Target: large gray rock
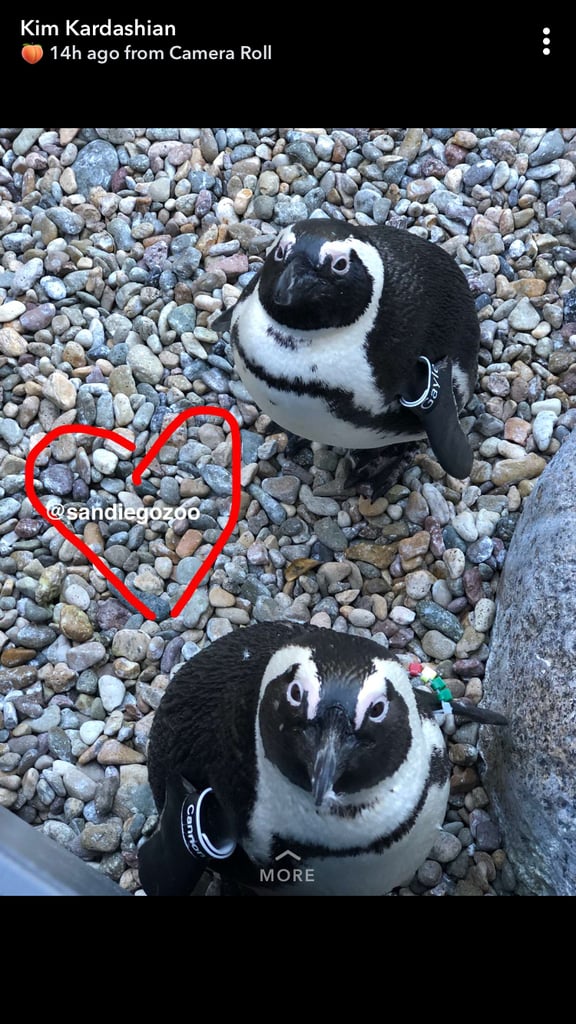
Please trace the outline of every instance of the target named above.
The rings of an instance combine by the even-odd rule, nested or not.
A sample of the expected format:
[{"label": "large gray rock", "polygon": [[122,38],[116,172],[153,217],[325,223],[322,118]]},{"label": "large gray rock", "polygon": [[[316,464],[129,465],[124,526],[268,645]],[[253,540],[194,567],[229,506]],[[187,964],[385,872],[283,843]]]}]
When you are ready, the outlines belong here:
[{"label": "large gray rock", "polygon": [[486,779],[505,838],[505,847],[513,862],[525,894],[576,896],[576,517],[573,510],[576,487],[576,432],[572,433],[535,485],[512,540],[501,580],[498,607],[484,685],[487,704],[504,712],[509,719],[509,728],[483,730],[482,752],[488,766]]}]

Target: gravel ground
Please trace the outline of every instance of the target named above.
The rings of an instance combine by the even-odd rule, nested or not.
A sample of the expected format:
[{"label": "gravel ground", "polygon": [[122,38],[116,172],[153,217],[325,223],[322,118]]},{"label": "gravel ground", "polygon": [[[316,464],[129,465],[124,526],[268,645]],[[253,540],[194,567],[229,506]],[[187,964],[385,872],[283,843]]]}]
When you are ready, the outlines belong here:
[{"label": "gravel ground", "polygon": [[[499,576],[514,526],[536,479],[576,422],[576,129],[35,129],[0,129],[0,798],[0,803],[132,891],[138,891],[137,844],[156,826],[144,751],[152,719],[175,664],[193,657],[201,646],[251,622],[286,619],[373,638],[405,660],[431,659],[457,695],[480,701]],[[464,422],[476,454],[472,475],[465,483],[446,476],[425,445],[397,486],[375,502],[344,489],[344,453],[314,445],[290,462],[284,433],[274,433],[232,370],[229,344],[210,327],[217,313],[237,300],[279,228],[303,217],[327,215],[364,224],[385,223],[442,245],[461,265],[475,297],[482,332],[479,385]],[[445,829],[406,895],[507,895],[516,885],[478,774],[477,726],[468,723],[449,736],[453,789]],[[103,509],[120,502],[134,510],[131,521],[64,522],[156,611],[156,621],[144,620],[24,496],[23,471],[28,448],[49,430],[72,422],[118,430],[137,444],[132,462],[122,445],[85,435],[63,434],[37,460],[38,493],[45,505],[82,504]],[[176,412],[207,403],[232,411],[243,429],[241,521],[208,579],[177,619],[168,613],[226,522],[231,480],[228,426],[216,418],[195,417],[173,434],[137,490],[129,479],[137,461]],[[137,522],[138,508],[193,508],[200,519]]]}]

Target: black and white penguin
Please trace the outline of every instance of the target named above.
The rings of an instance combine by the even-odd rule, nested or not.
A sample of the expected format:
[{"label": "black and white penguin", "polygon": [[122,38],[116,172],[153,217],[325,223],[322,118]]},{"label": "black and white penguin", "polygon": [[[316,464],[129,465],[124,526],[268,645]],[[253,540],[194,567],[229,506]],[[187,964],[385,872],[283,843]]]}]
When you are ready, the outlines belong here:
[{"label": "black and white penguin", "polygon": [[[434,712],[440,709],[435,694],[414,689],[404,668],[379,645],[367,639],[286,623],[265,623],[237,631],[204,649],[174,676],[155,715],[148,750],[149,779],[158,809],[162,811],[159,830],[139,851],[141,881],[149,895],[188,895],[205,867],[262,895],[378,895],[410,880],[431,849],[447,808],[449,768],[445,742]],[[453,705],[456,713],[482,720],[502,721],[500,716],[467,705]]]},{"label": "black and white penguin", "polygon": [[374,449],[418,440],[426,436],[443,468],[456,477],[467,477],[472,466],[472,453],[457,416],[471,396],[476,382],[479,341],[479,325],[472,296],[462,271],[443,249],[406,231],[377,226],[363,227],[320,217],[296,223],[280,232],[259,273],[247,286],[231,313],[231,336],[237,371],[256,403],[282,427],[301,437],[351,449]]}]

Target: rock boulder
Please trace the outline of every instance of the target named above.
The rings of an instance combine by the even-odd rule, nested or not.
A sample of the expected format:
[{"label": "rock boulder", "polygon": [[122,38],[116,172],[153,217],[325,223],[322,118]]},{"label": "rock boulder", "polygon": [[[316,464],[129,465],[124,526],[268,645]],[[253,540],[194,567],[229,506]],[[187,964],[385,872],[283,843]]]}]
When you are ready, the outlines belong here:
[{"label": "rock boulder", "polygon": [[482,752],[488,767],[485,782],[493,800],[508,852],[526,895],[576,895],[576,432],[572,433],[538,481],[526,505],[510,545],[499,590],[498,607],[484,683],[486,704],[504,712],[510,720],[508,729],[482,729]]}]

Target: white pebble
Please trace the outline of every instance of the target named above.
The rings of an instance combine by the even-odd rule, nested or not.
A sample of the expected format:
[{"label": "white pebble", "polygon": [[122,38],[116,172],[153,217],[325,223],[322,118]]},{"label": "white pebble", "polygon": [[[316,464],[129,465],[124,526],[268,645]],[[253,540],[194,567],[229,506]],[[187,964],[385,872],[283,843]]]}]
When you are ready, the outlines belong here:
[{"label": "white pebble", "polygon": [[403,606],[397,606],[392,608],[389,614],[389,618],[398,625],[408,625],[414,621],[415,617],[415,613],[414,611]]},{"label": "white pebble", "polygon": [[312,616],[310,620],[310,625],[322,628],[331,628],[331,622],[330,617],[327,612],[323,612],[321,611]]},{"label": "white pebble", "polygon": [[555,412],[548,410],[543,410],[538,413],[533,423],[533,435],[537,448],[541,451],[546,451],[549,447],[557,417]]},{"label": "white pebble", "polygon": [[533,402],[531,405],[531,413],[536,416],[539,412],[547,411],[554,412],[558,417],[562,411],[561,399],[553,398]]},{"label": "white pebble", "polygon": [[114,474],[118,463],[118,456],[111,452],[109,452],[104,449],[97,449],[93,454],[93,463],[96,470],[101,474],[109,476]]},{"label": "white pebble", "polygon": [[473,624],[475,629],[481,633],[486,633],[491,627],[494,621],[496,609],[495,602],[487,598],[482,598],[477,603],[474,609],[473,616]]},{"label": "white pebble", "polygon": [[21,316],[26,310],[26,306],[21,301],[10,301],[0,306],[0,323],[7,322],[14,320]]},{"label": "white pebble", "polygon": [[452,525],[462,539],[468,542],[474,542],[478,537],[478,533],[474,516],[470,511],[464,511],[453,518]]},{"label": "white pebble", "polygon": [[434,582],[434,576],[429,572],[425,570],[418,570],[407,575],[405,579],[406,592],[407,596],[413,599],[418,600],[425,598],[429,592]]},{"label": "white pebble", "polygon": [[520,459],[526,457],[526,451],[524,447],[508,441],[499,439],[497,443],[497,452],[502,458],[509,459]]},{"label": "white pebble", "polygon": [[104,729],[104,722],[94,720],[85,722],[82,724],[79,731],[81,740],[89,746],[93,744],[97,738],[101,735]]},{"label": "white pebble", "polygon": [[480,509],[478,513],[476,523],[479,537],[492,536],[500,517],[498,513],[496,512],[485,509]]},{"label": "white pebble", "polygon": [[463,575],[465,567],[465,554],[458,548],[449,548],[444,552],[443,559],[448,569],[449,574],[451,579],[457,579]]},{"label": "white pebble", "polygon": [[102,675],[98,682],[98,689],[101,700],[105,710],[110,712],[121,705],[125,695],[125,687],[123,683],[114,676],[108,675]]},{"label": "white pebble", "polygon": [[134,414],[129,398],[122,393],[119,393],[114,396],[113,403],[115,420],[117,425],[122,426],[126,426],[132,421]]}]

